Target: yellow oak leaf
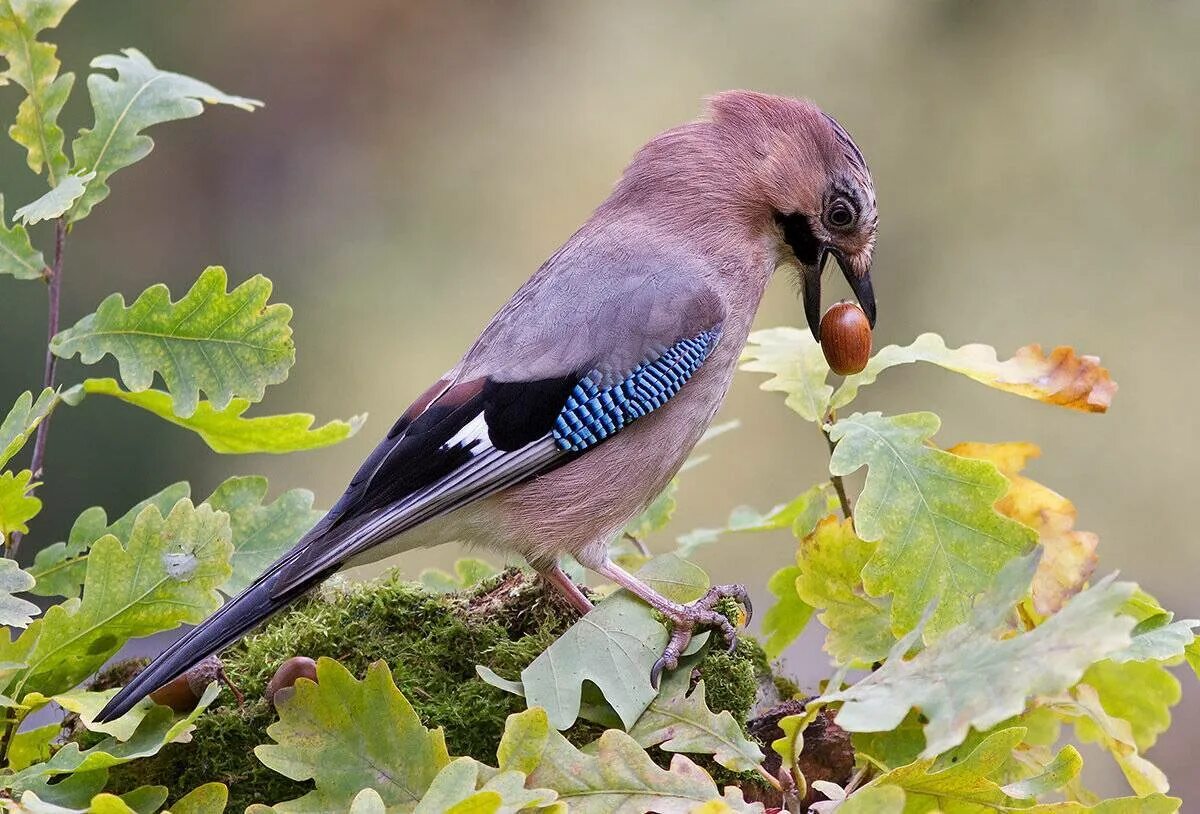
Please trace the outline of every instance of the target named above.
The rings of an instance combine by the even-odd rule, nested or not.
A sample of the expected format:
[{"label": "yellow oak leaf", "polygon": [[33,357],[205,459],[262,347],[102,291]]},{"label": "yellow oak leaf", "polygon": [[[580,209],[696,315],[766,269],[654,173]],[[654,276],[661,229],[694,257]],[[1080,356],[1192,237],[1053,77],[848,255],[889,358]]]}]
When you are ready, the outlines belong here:
[{"label": "yellow oak leaf", "polygon": [[1021,474],[1031,459],[1041,456],[1040,448],[1035,444],[1024,442],[990,444],[969,442],[957,445],[949,449],[952,454],[991,461],[1008,479],[1010,484],[1008,491],[996,504],[996,509],[1003,514],[1034,529],[1044,550],[1043,556],[1034,578],[1032,593],[1035,608],[1040,614],[1047,615],[1057,612],[1069,598],[1079,592],[1093,573],[1097,563],[1096,549],[1099,541],[1096,534],[1074,529],[1078,511],[1071,501],[1044,485]]}]

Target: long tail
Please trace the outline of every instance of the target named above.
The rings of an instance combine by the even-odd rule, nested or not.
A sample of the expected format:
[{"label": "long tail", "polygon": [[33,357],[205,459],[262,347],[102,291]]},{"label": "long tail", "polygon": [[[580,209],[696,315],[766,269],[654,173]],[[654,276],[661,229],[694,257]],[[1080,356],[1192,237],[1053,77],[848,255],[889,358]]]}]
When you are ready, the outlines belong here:
[{"label": "long tail", "polygon": [[109,722],[125,714],[149,693],[183,673],[199,661],[233,643],[261,622],[293,602],[326,577],[328,572],[316,575],[281,596],[272,596],[277,577],[295,558],[304,545],[299,545],[274,564],[242,593],[231,599],[210,617],[169,646],[112,698],[95,719],[99,722]]}]

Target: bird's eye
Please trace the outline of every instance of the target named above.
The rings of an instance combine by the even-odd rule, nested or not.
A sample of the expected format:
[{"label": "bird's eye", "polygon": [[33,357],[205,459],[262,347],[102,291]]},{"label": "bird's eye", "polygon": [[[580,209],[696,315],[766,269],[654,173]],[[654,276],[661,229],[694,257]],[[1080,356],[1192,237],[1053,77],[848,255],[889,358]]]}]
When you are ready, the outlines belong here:
[{"label": "bird's eye", "polygon": [[836,199],[829,207],[826,211],[825,219],[827,224],[832,227],[838,229],[845,229],[853,226],[857,217],[855,210],[849,202],[843,199]]}]

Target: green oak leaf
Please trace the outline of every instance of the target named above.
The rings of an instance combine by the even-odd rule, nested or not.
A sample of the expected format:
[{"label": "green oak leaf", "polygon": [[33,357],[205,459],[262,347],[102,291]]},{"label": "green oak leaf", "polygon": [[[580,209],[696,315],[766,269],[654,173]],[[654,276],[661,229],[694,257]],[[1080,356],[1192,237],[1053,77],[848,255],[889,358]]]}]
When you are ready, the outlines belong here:
[{"label": "green oak leaf", "polygon": [[498,569],[485,561],[475,558],[459,558],[454,564],[454,574],[438,568],[423,569],[418,576],[418,581],[428,590],[434,593],[452,593],[471,587],[499,573]]},{"label": "green oak leaf", "polygon": [[781,767],[791,773],[792,778],[796,785],[797,796],[807,796],[807,779],[804,775],[798,760],[804,749],[804,732],[820,713],[823,705],[816,703],[807,703],[802,713],[784,716],[776,723],[783,735],[770,743],[771,749],[781,758]]},{"label": "green oak leaf", "polygon": [[166,814],[222,814],[225,810],[228,799],[228,788],[220,782],[210,782],[197,787],[172,804]]},{"label": "green oak leaf", "polygon": [[[594,610],[578,621],[520,673],[527,705],[545,707],[552,727],[562,730],[572,726],[580,714],[584,682],[593,682],[627,728],[631,727],[658,694],[649,681],[650,671],[667,644],[668,630],[646,604],[623,589],[604,599]],[[637,576],[671,600],[684,603],[700,598],[709,588],[708,576],[698,567],[669,553],[654,559],[637,572]],[[698,636],[692,644],[697,648],[701,640]]]},{"label": "green oak leaf", "polygon": [[160,810],[169,793],[165,786],[143,786],[119,796],[111,793],[103,793],[93,796],[80,807],[66,806],[43,799],[33,790],[26,790],[12,810],[29,814],[154,814]]},{"label": "green oak leaf", "polygon": [[33,789],[23,792],[18,803],[11,804],[11,811],[27,814],[155,814],[169,795],[166,786],[145,786],[120,796],[109,793],[102,793],[94,796],[81,807],[71,807],[44,800]]},{"label": "green oak leaf", "polygon": [[951,349],[938,334],[924,333],[908,346],[888,345],[874,354],[863,371],[847,377],[831,398],[832,408],[837,409],[851,402],[861,387],[872,384],[883,371],[895,366],[921,361],[934,364],[994,388],[1055,405],[1088,412],[1105,412],[1118,387],[1097,357],[1077,355],[1070,347],[1058,347],[1047,356],[1038,345],[1024,346],[1010,359],[999,362],[995,349],[984,344],[971,344]]},{"label": "green oak leaf", "polygon": [[298,681],[293,694],[279,705],[280,720],[266,730],[276,743],[255,747],[255,753],[264,765],[296,781],[314,780],[316,790],[280,806],[277,810],[292,812],[345,810],[362,788],[375,788],[390,809],[412,810],[449,759],[441,729],[427,730],[403,694],[397,689],[387,666],[383,661],[371,664],[363,681],[356,680],[344,667],[330,658],[320,658],[317,667],[318,682]]},{"label": "green oak leaf", "polygon": [[850,732],[877,732],[895,729],[915,707],[929,720],[924,729],[927,744],[921,756],[931,758],[963,742],[972,726],[981,732],[1023,711],[1030,696],[1059,694],[1078,682],[1088,668],[1128,645],[1133,620],[1120,611],[1136,586],[1106,578],[1072,598],[1064,608],[1035,629],[1014,636],[1008,621],[1016,604],[1026,595],[1039,559],[1034,555],[1016,560],[1001,571],[995,586],[980,599],[967,622],[953,629],[911,659],[904,658],[918,640],[920,627],[896,644],[884,665],[853,686],[822,696],[825,703],[844,702],[835,721]]},{"label": "green oak leaf", "polygon": [[1060,751],[1051,762],[1047,765],[1035,776],[1007,784],[1002,789],[1006,795],[1016,798],[1032,799],[1061,789],[1079,775],[1083,765],[1082,755],[1072,746],[1067,746]]},{"label": "green oak leaf", "polygon": [[945,766],[931,757],[891,770],[872,781],[863,791],[896,786],[904,791],[906,803],[904,811],[941,811],[954,813],[1027,811],[1032,812],[1102,812],[1109,814],[1141,812],[1172,812],[1177,802],[1159,795],[1148,798],[1126,798],[1104,802],[1095,807],[1073,802],[1037,805],[1033,797],[1033,792],[1042,793],[1059,788],[1075,777],[1083,763],[1074,747],[1064,747],[1044,771],[1034,778],[1004,786],[997,781],[1025,734],[1023,727],[1012,727],[989,735],[958,761]]},{"label": "green oak leaf", "polygon": [[1082,683],[1094,689],[1105,711],[1113,717],[1129,722],[1135,745],[1143,752],[1151,748],[1160,734],[1168,729],[1171,723],[1170,708],[1182,701],[1181,683],[1161,664],[1151,661],[1130,661],[1122,663],[1106,660],[1091,666],[1082,678]]},{"label": "green oak leaf", "polygon": [[[381,796],[372,788],[365,788],[357,794],[351,802],[349,809],[349,814],[386,814],[387,808]],[[255,804],[247,808],[247,814],[258,814],[262,812],[276,810],[265,806]]]},{"label": "green oak leaf", "polygon": [[42,501],[29,493],[39,484],[32,481],[32,473],[29,469],[18,473],[6,472],[0,473],[0,538],[6,539],[13,533],[28,533],[27,523],[41,511]]},{"label": "green oak leaf", "polygon": [[500,771],[481,783],[481,764],[469,757],[462,757],[452,761],[439,772],[421,800],[413,810],[413,814],[481,814],[488,812],[503,814],[542,807],[553,803],[557,797],[554,791],[547,789],[525,789],[526,774],[515,771]]},{"label": "green oak leaf", "polygon": [[1051,803],[1020,809],[1021,811],[1036,814],[1173,814],[1181,809],[1182,802],[1179,798],[1169,797],[1161,793],[1156,793],[1144,796],[1115,798],[1101,801],[1092,806],[1077,802]]},{"label": "green oak leaf", "polygon": [[751,332],[741,360],[741,370],[773,374],[771,378],[759,386],[761,390],[787,393],[785,404],[807,421],[822,423],[828,415],[833,388],[827,382],[830,369],[819,344],[813,339],[809,331],[786,327]]},{"label": "green oak leaf", "polygon": [[497,749],[497,766],[500,771],[515,771],[528,775],[537,768],[549,738],[550,726],[545,710],[539,707],[532,707],[522,712],[510,714],[506,720],[500,743]]},{"label": "green oak leaf", "polygon": [[480,766],[473,758],[463,757],[452,761],[438,773],[421,799],[413,810],[413,814],[458,814],[462,812],[498,812],[503,802],[499,794],[492,791],[476,791]]},{"label": "green oak leaf", "polygon": [[231,562],[233,572],[220,589],[225,593],[233,595],[241,592],[273,562],[293,547],[306,532],[323,516],[323,512],[313,509],[313,493],[303,489],[291,489],[269,504],[264,502],[268,489],[267,478],[252,476],[230,478],[220,485],[204,503],[229,515],[234,551]]},{"label": "green oak leaf", "polygon": [[806,606],[819,609],[818,620],[829,630],[823,647],[838,664],[870,663],[885,659],[895,642],[890,625],[890,600],[869,596],[863,587],[860,574],[877,550],[877,544],[864,542],[856,535],[852,521],[828,517],[810,534],[799,542],[793,590]]},{"label": "green oak leaf", "polygon": [[118,692],[119,688],[96,691],[81,687],[49,697],[36,693],[29,693],[22,700],[23,704],[30,707],[31,711],[52,702],[79,717],[79,721],[87,730],[111,736],[120,741],[126,741],[134,734],[148,713],[155,707],[155,703],[147,697],[127,713],[116,720],[104,724],[96,723],[95,718],[112,697]]},{"label": "green oak leaf", "polygon": [[227,293],[227,276],[223,267],[206,268],[189,292],[177,302],[171,302],[169,289],[160,283],[145,290],[129,308],[120,294],[109,295],[97,310],[51,339],[51,350],[63,359],[78,354],[84,364],[94,364],[108,353],[118,360],[122,380],[134,392],[146,391],[158,372],[173,398],[173,412],[184,419],[196,414],[201,390],[207,394],[215,411],[225,410],[235,396],[260,401],[267,385],[284,381],[296,355],[290,329],[291,307],[281,304],[266,305],[272,289],[270,281],[258,274]]},{"label": "green oak leaf", "polygon": [[72,222],[85,218],[94,206],[109,195],[108,178],[115,172],[144,158],[153,149],[153,141],[141,132],[152,125],[196,116],[203,112],[205,105],[226,104],[249,112],[263,104],[259,101],[226,94],[205,83],[187,76],[158,69],[139,51],[129,48],[118,54],[99,56],[92,60],[91,67],[103,71],[116,71],[116,78],[104,73],[92,73],[87,82],[95,117],[93,128],[82,130],[72,145],[77,167],[97,174],[68,216]]},{"label": "green oak leaf", "polygon": [[1132,726],[1127,720],[1108,714],[1096,689],[1087,684],[1082,683],[1072,689],[1069,694],[1051,700],[1053,710],[1064,719],[1072,723],[1081,742],[1097,744],[1110,753],[1134,792],[1141,796],[1167,792],[1169,784],[1165,774],[1141,754]]},{"label": "green oak leaf", "polygon": [[1192,619],[1173,621],[1171,614],[1163,613],[1140,622],[1134,629],[1130,647],[1109,657],[1114,662],[1140,661],[1172,661],[1185,656],[1187,648],[1197,639],[1193,629],[1200,627],[1200,620]]},{"label": "green oak leaf", "polygon": [[79,597],[86,575],[88,551],[95,542],[106,535],[115,536],[123,546],[127,545],[135,520],[145,507],[155,505],[161,515],[166,516],[179,501],[190,496],[190,485],[185,482],[179,482],[140,502],[110,525],[105,510],[97,506],[91,507],[80,514],[73,524],[66,542],[57,542],[39,551],[30,570],[36,581],[31,593],[41,596]]},{"label": "green oak leaf", "polygon": [[[1011,768],[1015,771],[1006,780],[1020,779],[1028,776],[1028,769],[1040,765],[1041,759],[1034,756],[1040,751],[1046,756],[1045,750],[1058,744],[1062,727],[1062,716],[1047,706],[1032,706],[1020,715],[1006,719],[989,730],[981,732],[973,730],[961,745],[939,757],[939,765],[954,762],[996,731],[1018,727],[1024,728],[1026,732],[1018,752],[1030,759],[1021,763],[1013,762]],[[912,710],[897,728],[884,732],[854,733],[852,739],[856,753],[885,770],[895,768],[918,760],[925,748],[923,716]]]},{"label": "green oak leaf", "polygon": [[8,751],[8,768],[13,771],[19,771],[31,765],[48,760],[53,753],[56,741],[62,733],[62,726],[60,721],[44,726],[18,732],[12,736]]},{"label": "green oak leaf", "polygon": [[556,731],[550,731],[540,762],[528,779],[529,784],[554,790],[572,814],[610,814],[652,811],[662,814],[689,814],[705,803],[721,800],[732,812],[762,812],[761,804],[746,804],[739,789],[728,787],[723,797],[709,774],[682,755],[674,755],[668,769],[660,768],[632,737],[618,730],[605,731],[588,752],[580,751]]},{"label": "green oak leaf", "polygon": [[892,595],[892,629],[898,634],[912,630],[929,604],[937,601],[925,633],[931,639],[969,617],[971,599],[989,586],[1005,563],[1034,549],[1038,538],[1033,530],[998,513],[993,506],[1007,491],[1008,483],[991,462],[952,455],[928,444],[941,422],[932,412],[885,417],[877,413],[852,415],[833,424],[829,431],[836,446],[830,460],[830,473],[841,477],[868,466],[865,485],[855,509],[855,530],[862,540],[880,543],[861,574],[868,593],[874,596]]},{"label": "green oak leaf", "polygon": [[180,500],[165,519],[156,506],[147,506],[136,518],[126,547],[113,535],[105,535],[91,547],[82,597],[52,607],[13,642],[0,642],[0,660],[24,662],[27,666],[9,680],[16,698],[31,690],[49,696],[71,689],[106,662],[127,640],[201,621],[222,603],[217,589],[229,576],[231,551],[229,517],[206,506],[193,507],[189,500]]},{"label": "green oak leaf", "polygon": [[27,232],[23,226],[15,224],[9,228],[5,217],[4,200],[0,194],[0,275],[7,274],[21,280],[42,279],[46,265],[42,253],[34,249]]},{"label": "green oak leaf", "polygon": [[[77,774],[73,773],[49,778],[33,778],[30,783],[31,788],[24,791],[20,799],[23,801],[33,795],[41,802],[76,810],[86,810],[94,798],[101,793],[107,782],[109,773],[107,769],[98,769]],[[58,782],[51,783],[50,779]]]},{"label": "green oak leaf", "polygon": [[53,389],[45,388],[35,401],[30,391],[22,393],[0,425],[0,467],[2,467],[22,449],[42,421],[47,417],[57,404],[59,397]]},{"label": "green oak leaf", "polygon": [[765,654],[772,659],[778,658],[790,644],[798,638],[806,627],[814,611],[813,607],[800,598],[796,585],[801,573],[799,566],[791,565],[777,571],[768,579],[767,588],[775,598],[775,602],[763,613],[762,630],[766,637],[762,644]]},{"label": "green oak leaf", "polygon": [[[204,502],[212,508],[230,515],[231,539],[234,551],[231,562],[233,573],[221,587],[222,591],[231,595],[240,591],[272,562],[292,547],[323,514],[312,508],[313,496],[308,490],[291,489],[269,504],[263,503],[268,487],[266,478],[251,476],[229,478]],[[38,552],[31,572],[38,582],[32,592],[39,595],[78,596],[82,587],[88,559],[88,551],[94,542],[107,534],[115,536],[123,545],[127,542],[135,518],[147,505],[154,505],[165,515],[180,500],[190,496],[190,485],[181,481],[138,503],[110,526],[105,511],[100,507],[91,507],[77,518],[65,543],[56,543]]]},{"label": "green oak leaf", "polygon": [[71,207],[86,191],[86,184],[95,177],[95,172],[80,175],[70,174],[64,175],[56,186],[35,200],[17,209],[14,213],[14,218],[28,227],[43,221],[55,219],[67,212]]},{"label": "green oak leaf", "polygon": [[689,692],[692,670],[681,667],[664,677],[660,692],[628,732],[642,747],[656,746],[668,752],[712,755],[721,766],[736,772],[753,771],[762,764],[763,754],[758,745],[747,737],[729,711],[714,713],[708,708],[703,679]]},{"label": "green oak leaf", "polygon": [[123,742],[110,737],[85,750],[77,743],[68,743],[45,762],[32,765],[16,773],[0,777],[0,787],[11,789],[14,797],[32,789],[41,799],[48,799],[43,792],[53,779],[68,775],[79,776],[125,763],[135,759],[154,755],[165,745],[179,741],[188,735],[196,718],[206,709],[218,693],[219,687],[215,683],[209,685],[194,711],[179,720],[167,707],[155,707],[147,714],[131,737]]},{"label": "green oak leaf", "polygon": [[0,56],[8,61],[8,67],[0,76],[0,86],[11,80],[24,89],[27,95],[18,108],[16,120],[9,130],[9,136],[28,151],[27,164],[38,175],[46,165],[50,185],[55,186],[67,171],[68,161],[63,149],[65,135],[56,120],[70,93],[74,79],[72,74],[57,75],[60,67],[55,45],[38,41],[37,36],[43,30],[56,27],[74,4],[76,0],[0,0]]},{"label": "green oak leaf", "polygon": [[713,543],[725,534],[765,532],[788,529],[798,538],[810,533],[822,518],[837,511],[838,505],[836,497],[830,492],[830,483],[822,483],[812,487],[787,503],[776,505],[765,513],[744,505],[735,507],[730,513],[725,527],[717,529],[703,528],[695,530],[678,538],[679,545],[674,553],[684,557],[689,556],[699,547]]},{"label": "green oak leaf", "polygon": [[280,454],[317,449],[339,443],[355,435],[366,420],[365,414],[352,417],[348,420],[334,420],[313,429],[315,416],[305,413],[243,417],[252,402],[243,398],[234,398],[223,410],[217,410],[210,401],[200,401],[192,415],[183,419],[174,412],[174,400],[170,394],[153,389],[133,393],[123,389],[113,378],[84,380],[83,393],[110,396],[147,411],[176,425],[197,433],[210,449],[221,454],[246,454],[257,453]]},{"label": "green oak leaf", "polygon": [[902,814],[905,810],[906,797],[903,790],[897,786],[867,786],[850,795],[836,810],[841,814]]},{"label": "green oak leaf", "polygon": [[155,814],[161,810],[169,795],[169,791],[166,786],[156,785],[152,786],[142,786],[119,796],[118,800],[136,814]]},{"label": "green oak leaf", "polygon": [[[31,622],[33,617],[40,613],[38,606],[28,601],[15,596],[16,593],[27,592],[34,586],[36,581],[34,577],[21,569],[16,561],[0,557],[0,625],[11,627],[26,628]],[[0,492],[4,487],[0,486]]]}]

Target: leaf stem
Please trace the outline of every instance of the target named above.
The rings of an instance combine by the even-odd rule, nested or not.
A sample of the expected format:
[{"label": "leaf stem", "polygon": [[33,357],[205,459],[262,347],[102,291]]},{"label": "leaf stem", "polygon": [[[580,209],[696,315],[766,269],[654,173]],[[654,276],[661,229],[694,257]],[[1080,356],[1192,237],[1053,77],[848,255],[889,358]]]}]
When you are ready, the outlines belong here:
[{"label": "leaf stem", "polygon": [[[851,503],[846,491],[842,476],[831,474],[831,480],[838,498],[844,519],[853,519]],[[819,426],[828,446],[831,458],[836,445],[825,426],[836,422],[836,413],[831,409]]]},{"label": "leaf stem", "polygon": [[[47,344],[44,366],[43,389],[55,387],[57,356],[51,351],[50,342],[59,331],[61,287],[67,229],[67,222],[64,215],[55,221],[55,243],[53,265],[44,270],[43,275],[48,287],[48,307]],[[52,412],[38,424],[31,463],[32,481],[40,481],[44,470],[47,441]],[[14,532],[6,542],[5,555],[14,559],[23,535]]]},{"label": "leaf stem", "polygon": [[784,790],[780,780],[771,775],[771,774],[760,765],[756,767],[759,774],[777,791],[781,792]]}]

